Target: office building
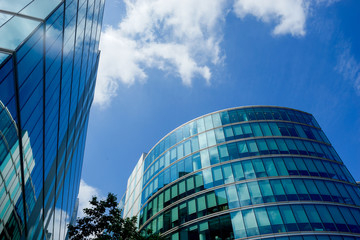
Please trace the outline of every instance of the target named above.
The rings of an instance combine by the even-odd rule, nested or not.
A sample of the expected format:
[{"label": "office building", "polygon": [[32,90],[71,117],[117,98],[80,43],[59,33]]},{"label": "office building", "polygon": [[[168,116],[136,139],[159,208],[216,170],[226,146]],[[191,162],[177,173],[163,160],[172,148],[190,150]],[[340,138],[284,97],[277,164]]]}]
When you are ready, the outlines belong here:
[{"label": "office building", "polygon": [[0,239],[65,239],[67,235],[67,224],[76,217],[77,201],[89,113],[93,97],[99,57],[99,41],[105,0],[21,0],[17,1],[3,0],[0,3],[0,189]]},{"label": "office building", "polygon": [[281,107],[255,106],[228,109],[205,115],[180,126],[168,134],[153,147],[148,154],[142,155],[128,181],[127,189],[121,203],[124,217],[138,216],[139,228],[144,232],[148,229],[155,233],[160,233],[170,240],[238,239],[325,240],[360,239],[360,191],[355,181],[312,115],[301,111]]}]

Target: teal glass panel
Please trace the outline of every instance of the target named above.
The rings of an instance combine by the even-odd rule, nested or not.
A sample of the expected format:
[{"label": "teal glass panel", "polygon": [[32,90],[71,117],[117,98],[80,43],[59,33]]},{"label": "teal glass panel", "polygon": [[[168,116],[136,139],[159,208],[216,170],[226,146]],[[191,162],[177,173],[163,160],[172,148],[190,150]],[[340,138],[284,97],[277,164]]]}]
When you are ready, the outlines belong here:
[{"label": "teal glass panel", "polygon": [[239,212],[232,212],[230,213],[232,225],[233,226],[234,236],[236,238],[240,238],[247,237],[246,230],[245,232],[245,227],[243,217],[241,211],[237,211]]},{"label": "teal glass panel", "polygon": [[259,235],[259,231],[257,223],[254,212],[253,208],[248,210],[243,210],[242,212],[245,225],[247,234],[249,236]]},{"label": "teal glass panel", "polygon": [[272,190],[272,188],[270,184],[269,180],[265,180],[263,181],[259,181],[259,186],[262,194],[263,200],[265,203],[268,202],[274,202],[275,200],[274,194]]},{"label": "teal glass panel", "polygon": [[266,208],[270,221],[273,233],[278,233],[286,231],[279,211],[278,207],[274,206],[272,207],[268,207]]},{"label": "teal glass panel", "polygon": [[267,213],[265,208],[256,208],[254,210],[258,224],[259,232],[261,234],[268,234],[272,233],[272,230],[269,218],[268,217]]},{"label": "teal glass panel", "polygon": [[247,206],[252,204],[247,185],[246,183],[244,183],[236,185],[237,190],[240,203],[241,206]]},{"label": "teal glass panel", "polygon": [[301,232],[302,231],[311,231],[312,229],[309,223],[308,217],[307,216],[303,208],[303,206],[299,205],[293,205],[291,207],[294,213],[294,215],[296,219],[298,226]]},{"label": "teal glass panel", "polygon": [[291,206],[279,206],[280,211],[287,231],[290,232],[298,231],[298,228],[296,222],[295,217],[290,207]]}]

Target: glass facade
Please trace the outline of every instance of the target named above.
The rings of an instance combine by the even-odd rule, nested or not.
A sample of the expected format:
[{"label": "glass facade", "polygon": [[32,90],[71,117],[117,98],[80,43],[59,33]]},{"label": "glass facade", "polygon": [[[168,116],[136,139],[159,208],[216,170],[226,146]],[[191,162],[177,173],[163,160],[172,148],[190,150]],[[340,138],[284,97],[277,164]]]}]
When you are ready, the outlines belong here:
[{"label": "glass facade", "polygon": [[127,189],[121,203],[124,217],[138,216],[140,230],[150,230],[155,233],[160,233],[170,240],[241,239],[295,239],[360,239],[360,189],[312,115],[301,111],[279,107],[256,106],[229,109],[202,116],[179,127],[167,135],[154,146],[148,154],[142,156],[128,181]]},{"label": "glass facade", "polygon": [[67,235],[67,224],[74,220],[78,204],[76,200],[78,192],[88,120],[89,111],[93,98],[99,58],[99,44],[104,6],[104,0],[20,0],[16,1],[2,0],[0,4],[0,174],[0,239],[65,239]]}]

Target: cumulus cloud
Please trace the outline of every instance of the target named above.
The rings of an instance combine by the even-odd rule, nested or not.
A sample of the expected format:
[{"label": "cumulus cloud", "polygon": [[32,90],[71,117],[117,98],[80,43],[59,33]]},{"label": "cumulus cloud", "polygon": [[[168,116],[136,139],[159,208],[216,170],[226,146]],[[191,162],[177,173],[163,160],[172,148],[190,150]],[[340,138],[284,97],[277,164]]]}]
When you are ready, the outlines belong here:
[{"label": "cumulus cloud", "polygon": [[289,34],[293,36],[304,36],[307,15],[311,5],[328,5],[338,0],[225,0],[124,0],[126,11],[125,16],[117,26],[106,26],[102,34],[100,45],[101,53],[94,103],[101,106],[107,106],[116,95],[118,87],[122,84],[129,86],[137,82],[144,82],[148,79],[147,70],[152,68],[161,70],[168,74],[181,79],[184,85],[191,87],[193,79],[203,79],[208,86],[211,82],[212,68],[222,64],[225,58],[220,46],[223,36],[222,32],[228,12],[233,12],[241,19],[248,15],[252,15],[264,22],[276,22],[273,35],[280,35]]},{"label": "cumulus cloud", "polygon": [[341,53],[338,58],[337,64],[335,68],[343,77],[345,80],[350,82],[353,86],[357,94],[360,95],[360,62],[356,60],[354,56],[351,54],[350,47],[346,46]]},{"label": "cumulus cloud", "polygon": [[224,9],[226,0],[185,0],[181,1],[175,0],[138,0],[134,1],[126,0],[126,16],[117,27],[106,27],[102,35],[100,47],[102,52],[99,69],[99,73],[95,96],[95,103],[106,105],[112,97],[116,96],[117,89],[120,83],[130,85],[137,81],[143,82],[147,80],[147,75],[145,69],[155,68],[179,77],[186,86],[191,86],[193,78],[203,78],[208,85],[210,83],[211,73],[210,66],[221,62],[220,46],[221,38],[221,27],[226,13]]},{"label": "cumulus cloud", "polygon": [[305,29],[306,13],[309,5],[302,0],[271,0],[273,1],[265,0],[236,0],[234,4],[234,10],[238,17],[243,18],[249,14],[253,15],[259,19],[264,22],[276,21],[277,24],[273,31],[273,34],[290,34],[294,36],[305,36]]},{"label": "cumulus cloud", "polygon": [[94,196],[99,197],[97,198],[101,197],[100,191],[97,189],[89,185],[83,180],[81,178],[79,192],[78,196],[79,200],[79,204],[77,217],[81,217],[80,218],[84,216],[83,210],[84,208],[88,208],[90,207],[90,203],[89,202],[92,198]]}]

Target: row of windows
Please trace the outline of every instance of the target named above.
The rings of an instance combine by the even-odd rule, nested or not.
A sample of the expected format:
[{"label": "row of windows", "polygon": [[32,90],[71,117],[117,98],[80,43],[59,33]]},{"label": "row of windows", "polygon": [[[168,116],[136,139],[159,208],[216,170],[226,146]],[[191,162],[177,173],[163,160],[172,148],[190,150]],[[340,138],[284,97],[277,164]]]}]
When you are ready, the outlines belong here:
[{"label": "row of windows", "polygon": [[167,149],[173,146],[177,143],[189,137],[198,133],[228,124],[240,122],[260,120],[276,120],[291,121],[311,125],[320,128],[315,119],[311,115],[292,110],[273,107],[268,108],[260,107],[247,108],[237,109],[215,113],[201,118],[184,125],[180,128],[167,136],[162,141],[158,143],[148,155],[145,160],[145,169],[147,169],[151,162],[152,162]]},{"label": "row of windows", "polygon": [[[190,176],[176,184],[178,186],[184,182],[189,181],[200,181],[200,180],[195,180],[201,176],[201,183],[202,182],[206,182],[205,188],[225,184],[246,179],[251,179],[263,177],[288,176],[309,176],[329,178],[355,183],[355,182],[344,165],[340,165],[336,163],[314,159],[306,158],[264,158],[262,159],[256,159],[248,160],[226,164],[202,171],[194,176]],[[196,170],[201,168],[199,155],[194,155],[192,160],[190,157],[179,162],[153,180],[147,188],[149,192],[156,192],[173,181],[189,173],[194,169]],[[186,195],[193,194],[192,189],[191,188],[185,191]],[[208,179],[204,179],[203,172],[204,172]],[[144,196],[148,194],[145,189]],[[144,203],[149,197],[146,199],[142,198]]]},{"label": "row of windows", "polygon": [[[166,240],[223,240],[251,237],[251,239],[282,240],[358,240],[360,237],[335,235],[336,234],[326,235],[303,234],[301,235],[264,238],[256,238],[257,235],[271,233],[306,231],[327,231],[358,232],[359,228],[359,223],[355,220],[353,215],[360,213],[358,209],[333,206],[309,205],[284,205],[286,206],[259,208],[240,211],[212,218],[183,228],[170,235],[166,236]],[[344,218],[349,217],[345,223]],[[334,218],[339,216],[339,220]]]},{"label": "row of windows", "polygon": [[307,204],[305,205],[290,205],[266,207],[244,210],[231,213],[232,220],[235,238],[248,237],[262,234],[283,232],[306,231],[334,231],[360,233],[360,210],[358,209],[346,207]]},{"label": "row of windows", "polygon": [[[307,155],[319,157],[326,157],[334,160],[333,156],[336,154],[332,147],[313,142],[288,139],[257,139],[231,143],[218,146],[203,150],[177,162],[170,167],[165,168],[171,164],[171,155],[167,154],[164,158],[160,158],[159,161],[154,164],[154,169],[162,169],[155,171],[161,173],[149,182],[149,178],[152,171],[149,171],[145,174],[143,182],[145,187],[142,194],[142,203],[144,203],[157,189],[162,187],[161,182],[165,185],[174,181],[179,177],[191,172],[222,162],[246,157],[273,154],[288,154]],[[353,181],[349,174],[345,171],[339,179],[350,181]],[[159,183],[159,187],[155,187],[157,180]],[[329,156],[331,151],[334,155]],[[290,166],[289,170],[293,170]],[[337,172],[334,170],[330,172]]]},{"label": "row of windows", "polygon": [[360,237],[350,236],[332,235],[295,235],[293,236],[285,236],[279,237],[263,238],[261,239],[272,240],[359,240],[360,238]]},{"label": "row of windows", "polygon": [[[161,158],[170,158],[171,163],[182,157],[204,148],[223,143],[226,141],[231,141],[236,139],[240,139],[252,137],[275,136],[288,136],[305,138],[319,141],[329,143],[326,137],[322,131],[317,129],[302,125],[271,122],[263,122],[261,123],[254,123],[229,126],[222,128],[218,128],[201,134],[186,141],[171,149],[153,163],[145,172],[145,182],[155,174],[160,169],[156,166],[157,162],[162,161]],[[278,144],[282,149],[283,152],[287,151],[286,148],[291,148],[292,144],[289,142],[284,144],[282,140],[278,140]],[[258,147],[264,146],[264,151],[269,148],[265,143]]]},{"label": "row of windows", "polygon": [[[305,179],[273,179],[267,180],[256,181],[232,185],[211,191],[181,203],[162,213],[158,217],[164,216],[164,232],[183,223],[218,211],[258,204],[274,202],[295,201],[322,201],[343,203],[347,204],[360,205],[360,191],[356,186],[335,182],[329,181]],[[140,215],[140,225],[162,210],[165,207],[177,200],[181,199],[186,196],[185,191],[185,183],[178,186],[176,185],[162,193],[145,207]],[[194,184],[195,183],[187,180],[186,185],[191,188],[192,192],[204,190],[200,177],[200,183]]]}]

